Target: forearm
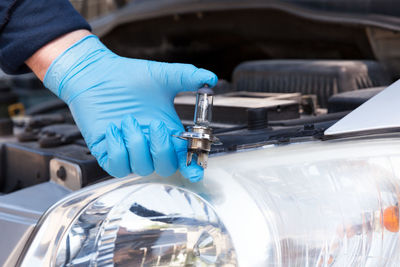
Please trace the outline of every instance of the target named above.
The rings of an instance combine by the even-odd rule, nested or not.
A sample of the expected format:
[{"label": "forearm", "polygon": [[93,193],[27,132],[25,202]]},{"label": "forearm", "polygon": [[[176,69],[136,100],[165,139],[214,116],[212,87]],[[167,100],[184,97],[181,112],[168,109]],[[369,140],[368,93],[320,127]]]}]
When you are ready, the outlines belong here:
[{"label": "forearm", "polygon": [[[27,60],[40,49],[52,43],[62,37],[69,36],[69,34],[83,29],[90,30],[90,26],[80,14],[76,11],[68,0],[17,0],[0,0],[0,66],[5,73],[12,74],[17,74],[29,72],[29,68],[26,64]],[[54,48],[50,52],[55,53]]]},{"label": "forearm", "polygon": [[25,62],[28,67],[32,70],[42,82],[47,70],[53,61],[61,54],[72,45],[84,37],[90,35],[90,31],[82,29],[84,30],[77,30],[66,34],[48,43],[38,50],[29,58]]}]

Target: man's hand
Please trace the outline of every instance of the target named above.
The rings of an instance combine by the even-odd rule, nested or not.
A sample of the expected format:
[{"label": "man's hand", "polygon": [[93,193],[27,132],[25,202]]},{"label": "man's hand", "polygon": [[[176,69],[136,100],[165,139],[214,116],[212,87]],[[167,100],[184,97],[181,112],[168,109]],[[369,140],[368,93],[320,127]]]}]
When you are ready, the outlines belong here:
[{"label": "man's hand", "polygon": [[[44,84],[57,95],[67,103],[77,124],[81,131],[89,148],[100,164],[107,172],[116,177],[123,177],[133,172],[142,175],[148,175],[155,170],[159,175],[166,176],[172,175],[179,168],[182,174],[192,181],[199,181],[203,176],[203,169],[194,162],[190,166],[186,166],[186,141],[171,137],[185,131],[174,109],[173,101],[176,94],[183,91],[194,91],[206,84],[213,87],[217,81],[217,77],[209,71],[186,64],[173,64],[125,58],[118,56],[109,50],[94,36],[86,33],[80,40],[66,50],[51,63],[44,78]],[[34,65],[30,60],[35,61],[32,57],[26,63],[41,77],[42,73],[36,69],[45,68],[47,63]],[[42,50],[42,57],[47,55]]]}]

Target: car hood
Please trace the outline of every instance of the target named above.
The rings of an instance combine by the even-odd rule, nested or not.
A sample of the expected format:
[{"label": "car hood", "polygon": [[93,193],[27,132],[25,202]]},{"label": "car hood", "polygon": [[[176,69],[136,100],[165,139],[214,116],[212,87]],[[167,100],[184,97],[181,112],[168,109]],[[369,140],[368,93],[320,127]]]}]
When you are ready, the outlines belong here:
[{"label": "car hood", "polygon": [[400,30],[400,2],[393,0],[370,0],[366,1],[354,0],[350,1],[334,0],[329,1],[323,0],[283,0],[279,1],[263,0],[250,0],[244,1],[230,0],[141,0],[137,0],[131,2],[122,8],[106,16],[95,19],[91,22],[94,32],[100,36],[106,34],[119,24],[149,19],[164,16],[197,12],[245,9],[275,9],[284,11],[295,15],[313,20],[331,22],[338,22],[346,24],[352,24],[379,27],[394,30]]}]

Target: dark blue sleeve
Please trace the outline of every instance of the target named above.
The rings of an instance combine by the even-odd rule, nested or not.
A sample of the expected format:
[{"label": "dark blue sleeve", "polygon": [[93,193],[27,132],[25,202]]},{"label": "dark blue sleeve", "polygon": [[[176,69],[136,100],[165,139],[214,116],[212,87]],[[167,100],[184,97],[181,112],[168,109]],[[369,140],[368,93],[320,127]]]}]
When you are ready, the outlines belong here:
[{"label": "dark blue sleeve", "polygon": [[68,0],[0,0],[0,66],[3,71],[9,74],[16,74],[28,72],[29,68],[23,63],[40,48],[49,42],[66,33],[79,29],[86,29],[90,30],[90,26],[85,20],[73,7]]}]

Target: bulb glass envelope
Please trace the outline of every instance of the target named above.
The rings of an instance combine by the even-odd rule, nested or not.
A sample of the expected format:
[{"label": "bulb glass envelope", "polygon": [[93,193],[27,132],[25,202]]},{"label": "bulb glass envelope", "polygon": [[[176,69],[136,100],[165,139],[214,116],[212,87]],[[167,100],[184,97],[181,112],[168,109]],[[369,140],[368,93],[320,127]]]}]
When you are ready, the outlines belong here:
[{"label": "bulb glass envelope", "polygon": [[[82,255],[83,260],[92,259],[101,266],[99,259],[111,259],[115,267],[123,259],[143,263],[144,250],[153,252],[144,266],[192,266],[191,262],[197,266],[235,266],[397,266],[400,261],[400,245],[398,204],[400,195],[400,137],[392,135],[366,139],[355,139],[294,144],[280,147],[266,146],[260,149],[216,156],[211,159],[203,182],[192,184],[179,175],[165,179],[155,176],[143,178],[129,178],[104,182],[77,192],[52,207],[41,220],[22,258],[22,266],[63,266],[82,250],[83,244],[89,240],[95,240]],[[149,249],[149,244],[175,244],[175,253],[171,248],[163,250]],[[83,226],[84,219],[89,220],[94,226],[87,232]],[[104,232],[113,233],[104,248],[102,238],[107,236]],[[125,252],[128,247],[136,249],[130,254]],[[72,254],[66,258],[67,247]],[[172,218],[181,218],[177,222]],[[96,227],[101,224],[108,227]],[[159,233],[167,229],[164,235]],[[157,216],[166,219],[161,221]]]},{"label": "bulb glass envelope", "polygon": [[[195,114],[194,117],[194,124],[198,126],[209,127],[212,120],[213,95],[211,93],[211,89],[206,88],[204,89],[199,91],[196,96]],[[207,94],[209,90],[210,94]]]}]

